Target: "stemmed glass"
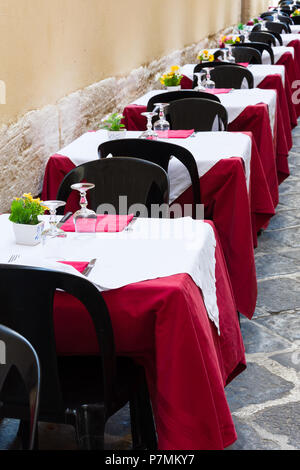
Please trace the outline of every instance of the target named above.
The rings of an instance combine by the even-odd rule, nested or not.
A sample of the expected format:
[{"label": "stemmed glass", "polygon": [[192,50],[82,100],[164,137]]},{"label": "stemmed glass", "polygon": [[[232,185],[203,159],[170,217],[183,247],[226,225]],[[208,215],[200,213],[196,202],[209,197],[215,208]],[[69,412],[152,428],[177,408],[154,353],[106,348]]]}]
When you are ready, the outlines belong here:
[{"label": "stemmed glass", "polygon": [[60,207],[64,206],[67,203],[64,201],[54,200],[50,200],[48,201],[44,201],[43,204],[49,208],[50,216],[49,222],[50,226],[47,230],[44,230],[42,235],[45,236],[55,237],[59,236],[63,237],[66,236],[65,232],[57,227],[57,223],[58,223],[56,215],[56,210]]},{"label": "stemmed glass", "polygon": [[87,191],[94,188],[96,186],[91,183],[87,183],[81,182],[83,183],[79,183],[71,185],[71,188],[80,192],[80,203],[81,209],[76,212],[73,217],[74,222],[75,226],[75,231],[78,233],[95,233],[96,229],[97,216],[95,212],[87,208],[88,203],[86,195]]},{"label": "stemmed glass", "polygon": [[203,86],[203,77],[207,74],[203,71],[199,72],[193,74],[197,77],[197,88],[196,86],[195,91],[205,91],[205,86]]},{"label": "stemmed glass", "polygon": [[166,120],[165,115],[165,108],[169,106],[169,103],[155,103],[154,106],[155,106],[154,110],[155,112],[158,107],[159,111],[159,120],[157,120],[154,124],[154,131],[156,132],[161,131],[159,132],[163,132],[166,134],[166,138],[168,136],[168,132],[170,129],[170,125],[168,121]]},{"label": "stemmed glass", "polygon": [[215,87],[215,83],[211,78],[210,71],[214,68],[210,68],[209,67],[202,69],[205,71],[206,75],[206,79],[204,83],[205,88],[208,89],[214,89]]},{"label": "stemmed glass", "polygon": [[235,63],[235,59],[233,55],[232,54],[232,48],[229,44],[228,49],[227,48],[222,51],[222,57],[223,61],[233,63]]},{"label": "stemmed glass", "polygon": [[147,130],[139,137],[143,139],[153,140],[157,140],[158,138],[158,136],[156,132],[152,130],[152,119],[154,116],[158,116],[156,112],[144,112],[140,114],[144,116],[147,118]]}]

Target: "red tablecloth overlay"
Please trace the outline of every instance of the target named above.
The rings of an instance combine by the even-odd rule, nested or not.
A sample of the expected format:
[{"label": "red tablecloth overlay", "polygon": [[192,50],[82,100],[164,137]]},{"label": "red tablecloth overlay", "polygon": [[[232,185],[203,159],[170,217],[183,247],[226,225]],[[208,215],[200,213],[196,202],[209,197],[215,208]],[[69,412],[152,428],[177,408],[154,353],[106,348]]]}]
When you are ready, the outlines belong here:
[{"label": "red tablecloth overlay", "polygon": [[[200,178],[201,200],[205,207],[205,217],[213,221],[218,231],[228,268],[238,310],[250,319],[254,313],[257,293],[256,274],[254,256],[254,248],[257,244],[257,231],[266,224],[275,213],[274,206],[269,188],[271,179],[267,182],[265,172],[263,168],[264,161],[258,151],[254,140],[252,138],[252,147],[250,181],[250,195],[247,188],[243,160],[239,158],[230,158],[219,161],[213,168]],[[42,196],[43,200],[55,199],[60,184],[65,175],[75,167],[69,158],[56,154],[49,159],[45,173]],[[78,208],[78,195],[73,191],[64,210],[75,212]],[[190,187],[176,202],[182,204],[191,204],[193,196]],[[277,193],[273,190],[273,198]],[[250,137],[252,133],[247,133]]]},{"label": "red tablecloth overlay", "polygon": [[[119,289],[107,291],[102,294],[108,307],[112,321],[117,353],[132,357],[145,367],[158,432],[159,450],[211,450],[222,449],[232,444],[237,438],[223,387],[245,368],[244,348],[238,321],[235,304],[221,247],[215,230],[217,243],[216,250],[216,283],[218,306],[220,314],[220,337],[214,325],[208,318],[201,292],[187,273],[132,284]],[[89,317],[82,304],[68,294],[57,291],[54,309],[54,321],[58,355],[94,355],[98,353],[97,340]]]}]

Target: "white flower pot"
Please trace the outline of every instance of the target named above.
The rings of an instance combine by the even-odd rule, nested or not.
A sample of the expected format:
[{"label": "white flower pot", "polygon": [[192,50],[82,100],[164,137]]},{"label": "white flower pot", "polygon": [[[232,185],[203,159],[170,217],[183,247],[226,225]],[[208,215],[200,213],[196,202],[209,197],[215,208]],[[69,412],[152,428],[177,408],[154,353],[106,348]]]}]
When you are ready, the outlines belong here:
[{"label": "white flower pot", "polygon": [[44,222],[40,222],[40,223],[36,225],[32,225],[22,224],[13,223],[13,228],[16,241],[17,244],[24,245],[35,246],[41,242],[42,234],[44,227]]},{"label": "white flower pot", "polygon": [[107,131],[108,139],[109,140],[113,140],[122,139],[126,137],[126,129],[123,129],[119,131]]},{"label": "white flower pot", "polygon": [[167,91],[176,91],[181,90],[181,85],[177,85],[179,86],[167,86]]}]

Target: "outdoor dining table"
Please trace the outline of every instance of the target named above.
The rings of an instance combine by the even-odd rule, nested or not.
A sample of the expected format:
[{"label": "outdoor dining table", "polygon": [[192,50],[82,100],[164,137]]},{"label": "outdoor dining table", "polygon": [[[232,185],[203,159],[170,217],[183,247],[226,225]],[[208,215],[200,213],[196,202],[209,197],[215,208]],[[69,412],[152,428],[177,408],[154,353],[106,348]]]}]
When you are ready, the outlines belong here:
[{"label": "outdoor dining table", "polygon": [[[164,140],[183,146],[191,151],[197,163],[200,180],[201,201],[205,209],[205,218],[212,220],[219,234],[227,265],[238,310],[250,319],[255,311],[257,289],[256,276],[253,247],[257,244],[256,236],[258,228],[264,226],[275,213],[274,205],[255,143],[250,134],[219,132],[203,132],[187,139],[172,139]],[[75,167],[85,162],[98,159],[98,146],[108,138],[106,131],[88,132],[49,158],[45,172],[42,195],[43,200],[55,199],[60,184],[65,175]],[[179,204],[183,207],[192,203],[193,199],[191,183],[185,168],[173,157],[168,170],[171,185],[170,202]],[[75,211],[78,207],[78,199],[72,193],[64,211]],[[142,132],[127,132],[127,138],[137,138]],[[274,184],[277,189],[276,173],[274,173]]]},{"label": "outdoor dining table", "polygon": [[[116,233],[98,233],[86,240],[79,238],[76,233],[67,233],[67,238],[48,239],[44,245],[28,247],[15,244],[11,225],[7,215],[0,215],[1,238],[0,251],[0,263],[7,263],[12,253],[19,253],[19,258],[13,264],[35,266],[64,271],[81,276],[78,264],[86,265],[91,257],[97,258],[97,262],[88,279],[98,287],[108,307],[112,323],[117,354],[132,357],[145,368],[158,434],[158,445],[160,450],[213,450],[226,448],[236,440],[236,433],[223,387],[246,368],[244,348],[234,300],[226,266],[216,230],[211,222],[195,221],[189,218],[172,220],[168,219],[138,219],[133,230]],[[58,290],[54,304],[54,321],[57,355],[99,355],[97,339],[89,316],[80,302],[68,294]],[[176,232],[187,224],[187,229],[176,239],[172,230]]]}]

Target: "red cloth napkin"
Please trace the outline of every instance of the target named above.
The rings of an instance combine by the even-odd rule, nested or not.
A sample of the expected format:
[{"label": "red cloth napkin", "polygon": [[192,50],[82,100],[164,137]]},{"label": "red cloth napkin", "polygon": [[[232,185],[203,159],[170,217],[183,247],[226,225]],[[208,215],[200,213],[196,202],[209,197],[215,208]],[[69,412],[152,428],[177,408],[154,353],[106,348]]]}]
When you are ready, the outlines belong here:
[{"label": "red cloth napkin", "polygon": [[238,65],[246,67],[250,66],[249,65],[249,63],[238,63]]},{"label": "red cloth napkin", "polygon": [[212,89],[206,89],[205,92],[210,93],[215,95],[218,94],[226,94],[232,91],[232,89],[219,88],[216,88]]},{"label": "red cloth napkin", "polygon": [[161,131],[157,131],[158,137],[161,138],[187,138],[193,134],[194,133],[194,129],[190,129],[192,130],[177,130]]},{"label": "red cloth napkin", "polygon": [[86,267],[87,267],[89,263],[87,262],[83,262],[65,261],[57,261],[60,263],[72,266],[73,267],[81,273],[83,272]]},{"label": "red cloth napkin", "polygon": [[[96,232],[119,232],[123,231],[126,226],[131,222],[134,216],[133,214],[127,215],[107,215],[97,215]],[[75,227],[73,219],[73,215],[62,225],[61,229],[67,232],[75,232]]]}]

